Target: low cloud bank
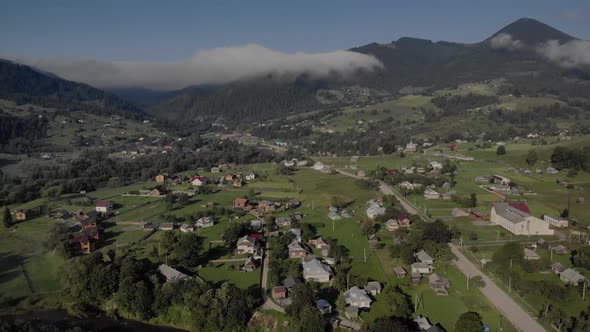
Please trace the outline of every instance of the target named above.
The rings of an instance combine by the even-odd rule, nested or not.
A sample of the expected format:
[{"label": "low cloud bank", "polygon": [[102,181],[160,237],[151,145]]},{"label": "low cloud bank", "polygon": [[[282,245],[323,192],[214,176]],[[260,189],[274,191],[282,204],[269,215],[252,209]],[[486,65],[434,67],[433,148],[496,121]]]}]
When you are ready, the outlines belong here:
[{"label": "low cloud bank", "polygon": [[556,40],[551,40],[542,45],[537,48],[537,52],[549,60],[559,64],[564,67],[570,68],[584,66],[590,66],[590,41],[576,40],[561,44]]},{"label": "low cloud bank", "polygon": [[[570,68],[585,66],[590,66],[590,41],[578,40],[573,40],[565,43],[561,43],[556,40],[549,40],[544,43],[539,45],[533,45],[534,50],[542,57],[563,67]],[[492,38],[489,42],[491,48],[498,49],[503,49],[514,50],[521,49],[525,46],[522,41],[515,39],[509,34],[502,33]]]},{"label": "low cloud bank", "polygon": [[495,49],[505,49],[514,50],[519,49],[523,47],[523,43],[519,40],[517,40],[513,39],[511,35],[506,33],[501,33],[491,39],[490,42],[490,46]]},{"label": "low cloud bank", "polygon": [[290,77],[301,74],[307,74],[315,78],[321,78],[335,73],[346,77],[359,70],[371,71],[383,67],[380,61],[372,56],[348,51],[338,51],[323,53],[304,53],[300,52],[291,54],[277,51],[254,44],[241,46],[217,48],[200,51],[190,58],[176,62],[118,61],[114,62],[91,60],[67,59],[46,59],[12,58],[12,60],[50,72],[69,80],[82,82],[99,87],[143,87],[162,90],[178,89],[193,85],[206,84],[221,84],[245,78],[269,74]]}]

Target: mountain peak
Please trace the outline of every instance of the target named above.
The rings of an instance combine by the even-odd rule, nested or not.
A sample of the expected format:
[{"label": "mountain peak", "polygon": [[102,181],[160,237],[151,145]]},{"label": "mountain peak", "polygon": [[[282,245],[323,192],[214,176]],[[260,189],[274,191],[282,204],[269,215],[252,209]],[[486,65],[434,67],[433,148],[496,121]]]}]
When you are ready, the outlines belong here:
[{"label": "mountain peak", "polygon": [[509,34],[514,40],[518,40],[527,45],[536,45],[544,43],[549,40],[557,40],[561,43],[567,42],[576,39],[576,38],[569,35],[535,19],[529,18],[521,18],[506,26],[494,34],[491,38],[495,37],[501,34]]}]

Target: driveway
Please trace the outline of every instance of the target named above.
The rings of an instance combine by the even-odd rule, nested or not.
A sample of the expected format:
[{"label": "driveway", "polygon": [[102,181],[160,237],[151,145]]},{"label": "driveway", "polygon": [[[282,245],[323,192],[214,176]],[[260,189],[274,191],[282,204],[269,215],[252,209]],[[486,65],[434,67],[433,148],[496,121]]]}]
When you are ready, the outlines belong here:
[{"label": "driveway", "polygon": [[465,276],[469,277],[480,276],[486,285],[480,290],[484,295],[502,314],[505,317],[520,331],[529,332],[540,332],[546,330],[524,310],[507,294],[501,289],[488,277],[484,274],[471,262],[463,255],[458,246],[453,244],[449,244],[451,250],[458,259],[454,262],[457,267]]}]

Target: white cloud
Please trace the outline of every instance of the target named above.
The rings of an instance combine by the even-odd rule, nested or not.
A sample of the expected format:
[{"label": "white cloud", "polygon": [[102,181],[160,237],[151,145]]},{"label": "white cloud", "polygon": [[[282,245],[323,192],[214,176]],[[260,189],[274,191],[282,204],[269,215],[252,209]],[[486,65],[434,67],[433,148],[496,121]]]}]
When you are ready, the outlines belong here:
[{"label": "white cloud", "polygon": [[339,51],[312,54],[299,52],[292,54],[277,51],[254,44],[241,46],[217,48],[200,51],[188,59],[175,62],[120,61],[114,62],[72,59],[46,59],[12,58],[14,61],[33,66],[70,80],[82,82],[99,87],[145,87],[155,89],[176,89],[199,84],[220,84],[254,76],[267,74],[288,77],[304,73],[316,78],[325,77],[335,72],[345,77],[361,69],[370,71],[382,67],[381,62],[372,56],[348,51]]},{"label": "white cloud", "polygon": [[562,66],[572,68],[570,67],[590,66],[590,41],[576,40],[571,41],[561,44],[556,40],[551,40],[536,48],[537,52],[549,60],[557,63]]},{"label": "white cloud", "polygon": [[495,49],[506,49],[513,50],[522,48],[523,46],[522,41],[513,39],[511,35],[506,33],[500,33],[489,41],[490,42],[490,46]]}]

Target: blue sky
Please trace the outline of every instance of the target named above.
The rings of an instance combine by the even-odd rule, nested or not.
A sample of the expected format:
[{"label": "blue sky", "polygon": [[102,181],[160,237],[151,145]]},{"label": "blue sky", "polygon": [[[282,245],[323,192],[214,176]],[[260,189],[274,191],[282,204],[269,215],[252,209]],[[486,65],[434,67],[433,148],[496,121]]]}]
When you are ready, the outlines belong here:
[{"label": "blue sky", "polygon": [[479,1],[470,0],[422,1],[275,1],[123,1],[36,1],[21,0],[1,2],[0,21],[0,53],[18,56],[91,58],[109,60],[141,60],[170,61],[188,57],[201,49],[254,43],[285,52],[322,52],[360,46],[373,41],[388,42],[404,35],[439,40],[474,42],[482,40],[509,23],[521,17],[535,18],[580,38],[590,39],[590,3],[586,1],[511,0]]}]

